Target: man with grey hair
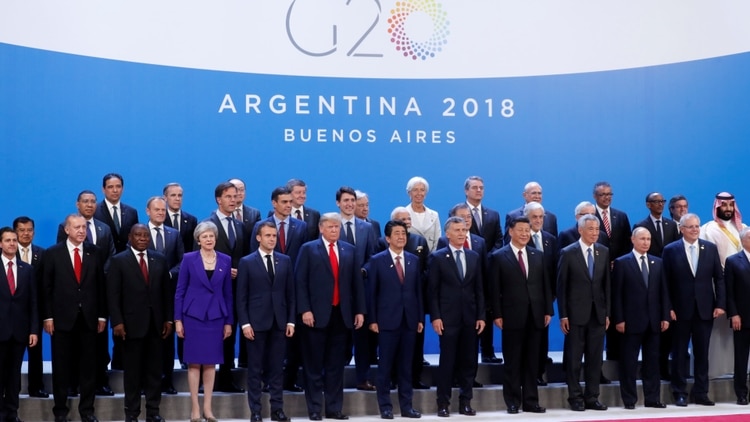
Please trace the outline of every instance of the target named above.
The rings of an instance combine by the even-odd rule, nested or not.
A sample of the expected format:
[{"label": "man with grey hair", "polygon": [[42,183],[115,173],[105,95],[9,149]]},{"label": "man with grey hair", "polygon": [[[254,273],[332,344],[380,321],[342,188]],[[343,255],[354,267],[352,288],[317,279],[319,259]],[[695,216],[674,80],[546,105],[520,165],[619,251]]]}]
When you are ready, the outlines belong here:
[{"label": "man with grey hair", "polygon": [[165,219],[164,224],[179,231],[181,238],[183,242],[184,252],[192,252],[194,242],[193,233],[198,222],[196,217],[182,209],[183,196],[184,192],[182,186],[178,183],[172,182],[165,185],[163,189],[163,195],[167,203],[167,216]]},{"label": "man with grey hair", "polygon": [[236,178],[228,179],[228,182],[234,185],[237,189],[236,208],[233,214],[233,217],[242,224],[245,238],[248,243],[249,243],[252,236],[253,229],[258,221],[260,221],[260,213],[258,209],[243,204],[246,196],[246,187],[244,182],[240,179]]},{"label": "man with grey hair", "polygon": [[[304,221],[307,225],[307,241],[319,239],[319,232],[318,225],[320,217],[320,212],[306,205],[307,193],[307,186],[305,182],[300,179],[293,178],[286,182],[286,186],[292,193],[292,206],[291,217]],[[269,217],[272,213],[272,212],[269,213]]]},{"label": "man with grey hair", "polygon": [[[531,181],[526,184],[522,195],[525,201],[524,205],[506,214],[504,242],[507,244],[510,240],[507,227],[511,220],[524,215],[524,209],[526,205],[531,202],[536,202],[541,204],[543,195],[541,185],[535,181]],[[558,228],[556,215],[546,209],[545,214],[543,229],[549,233],[554,234],[558,233]]]},{"label": "man with grey hair", "polygon": [[355,190],[356,198],[356,203],[354,211],[355,217],[360,219],[371,224],[375,233],[376,237],[380,238],[382,231],[379,222],[369,217],[369,198],[367,193],[359,190]]},{"label": "man with grey hair", "polygon": [[[583,216],[588,214],[595,215],[596,211],[594,204],[588,201],[582,201],[575,207],[574,214],[576,222],[573,226],[559,233],[558,239],[558,246],[560,250],[567,246],[576,242],[580,237],[577,221]],[[597,243],[604,244],[606,234],[600,233],[596,242]]]},{"label": "man with grey hair", "polygon": [[470,209],[474,221],[470,229],[470,233],[481,236],[485,241],[489,253],[493,250],[498,249],[503,246],[502,231],[499,212],[485,206],[482,202],[485,191],[484,183],[482,178],[478,176],[470,176],[465,180],[464,187],[466,202]]}]

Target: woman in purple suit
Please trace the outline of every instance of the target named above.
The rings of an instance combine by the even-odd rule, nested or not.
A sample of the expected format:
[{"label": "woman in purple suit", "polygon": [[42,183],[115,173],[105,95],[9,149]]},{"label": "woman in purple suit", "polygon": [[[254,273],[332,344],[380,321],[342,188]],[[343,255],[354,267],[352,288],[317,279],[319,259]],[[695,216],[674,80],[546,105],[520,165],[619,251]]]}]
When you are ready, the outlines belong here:
[{"label": "woman in purple suit", "polygon": [[198,397],[199,383],[202,369],[204,389],[203,417],[209,422],[216,422],[212,409],[211,402],[215,376],[215,365],[223,363],[223,340],[231,335],[233,323],[233,303],[231,279],[231,257],[214,251],[218,230],[212,222],[201,222],[193,233],[200,250],[185,254],[180,270],[175,294],[175,327],[177,335],[184,340],[184,360],[188,365],[188,380],[191,397],[191,422],[201,422],[201,415]]}]

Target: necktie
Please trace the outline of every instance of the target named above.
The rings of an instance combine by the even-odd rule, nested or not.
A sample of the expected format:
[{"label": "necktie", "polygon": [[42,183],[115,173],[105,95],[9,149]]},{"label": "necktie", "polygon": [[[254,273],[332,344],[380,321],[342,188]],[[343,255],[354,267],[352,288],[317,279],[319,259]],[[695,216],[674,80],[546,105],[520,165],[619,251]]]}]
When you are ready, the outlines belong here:
[{"label": "necktie", "polygon": [[478,231],[481,231],[482,224],[480,216],[477,207],[473,207],[472,212],[473,219]]},{"label": "necktie", "polygon": [[81,280],[82,268],[82,261],[81,256],[79,252],[79,248],[74,248],[74,271],[77,282],[80,284]]},{"label": "necktie", "polygon": [[339,275],[338,260],[335,252],[333,243],[329,243],[329,259],[332,270],[334,280],[334,284],[332,305],[335,306],[339,305]]},{"label": "necktie", "polygon": [[16,287],[14,274],[12,269],[13,263],[14,262],[10,261],[8,263],[7,277],[10,291],[11,295],[15,295]]},{"label": "necktie", "polygon": [[113,213],[113,220],[116,232],[119,234],[121,229],[120,221],[118,213],[118,209],[117,205],[112,207]]},{"label": "necktie", "polygon": [[540,251],[543,251],[542,243],[541,243],[539,234],[538,233],[534,233],[532,237],[533,237],[533,241],[536,249]]},{"label": "necktie", "polygon": [[155,226],[154,230],[156,230],[156,247],[155,249],[159,252],[164,252],[165,248],[164,241],[161,231],[161,228]]},{"label": "necktie", "polygon": [[518,259],[519,265],[523,274],[525,278],[527,277],[527,273],[525,264],[523,258],[523,254],[522,250],[519,250],[518,253]]},{"label": "necktie", "polygon": [[606,210],[602,210],[602,220],[608,237],[611,237],[611,228],[610,221],[608,215],[608,209],[604,209]]},{"label": "necktie", "polygon": [[29,251],[30,248],[26,247],[25,247],[23,248],[22,249],[22,261],[30,264]]},{"label": "necktie", "polygon": [[641,256],[641,270],[644,283],[647,288],[649,283],[648,279],[649,277],[649,272],[648,267],[646,262],[646,258],[645,256]]},{"label": "necktie", "polygon": [[300,220],[303,220],[300,209],[296,210],[296,218]]},{"label": "necktie", "polygon": [[173,215],[173,219],[172,223],[173,227],[174,228],[179,231],[180,227],[179,226],[179,215],[180,214],[176,213]]},{"label": "necktie", "polygon": [[663,233],[661,227],[661,220],[656,220],[656,234],[661,244],[663,241]]},{"label": "necktie", "polygon": [[351,221],[346,223],[346,238],[347,242],[353,245],[355,244],[354,236],[353,234]]},{"label": "necktie", "polygon": [[692,267],[692,271],[693,275],[695,275],[697,270],[698,260],[698,254],[695,245],[690,245],[689,250],[690,248],[691,261]]},{"label": "necktie", "polygon": [[244,221],[242,216],[242,212],[241,208],[237,208],[235,211],[235,218],[239,221],[241,222]]},{"label": "necktie", "polygon": [[93,235],[91,229],[91,221],[87,221],[87,226],[86,231],[87,235],[86,236],[86,240],[90,243],[95,244],[93,237]]},{"label": "necktie", "polygon": [[285,223],[286,222],[282,221],[278,224],[280,224],[279,231],[279,236],[278,234],[280,250],[284,254],[286,249],[285,228],[284,230]]},{"label": "necktie", "polygon": [[149,282],[149,275],[148,270],[144,257],[145,254],[141,251],[138,255],[140,259],[139,260],[140,268],[142,272],[144,279],[147,285]]},{"label": "necktie", "polygon": [[463,245],[465,249],[471,249],[468,241],[468,237],[464,242],[464,245]]},{"label": "necktie", "polygon": [[462,260],[461,256],[462,250],[456,250],[455,253],[455,257],[460,279],[463,280],[464,276],[464,272]]},{"label": "necktie", "polygon": [[270,279],[272,283],[273,283],[275,276],[273,264],[271,257],[272,258],[271,254],[267,254],[265,255],[266,261],[267,271]]},{"label": "necktie", "polygon": [[590,246],[587,250],[587,262],[588,272],[591,279],[593,280],[594,270],[594,261],[592,253],[592,249]]},{"label": "necktie", "polygon": [[231,249],[234,249],[236,241],[236,236],[233,223],[234,219],[231,217],[226,217],[227,225],[227,232],[229,244]]},{"label": "necktie", "polygon": [[397,274],[399,278],[399,280],[403,285],[404,279],[404,273],[400,260],[401,259],[400,255],[395,257],[396,260],[395,265]]}]

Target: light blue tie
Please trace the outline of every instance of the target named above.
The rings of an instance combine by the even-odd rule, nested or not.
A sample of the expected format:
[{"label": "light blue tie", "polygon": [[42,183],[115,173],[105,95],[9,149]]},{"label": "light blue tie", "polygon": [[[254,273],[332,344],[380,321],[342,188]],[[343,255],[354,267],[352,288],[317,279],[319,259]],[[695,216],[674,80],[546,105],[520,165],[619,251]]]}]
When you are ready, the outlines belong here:
[{"label": "light blue tie", "polygon": [[649,272],[648,267],[646,262],[646,258],[645,256],[641,256],[641,270],[644,283],[648,288],[649,283],[648,278],[649,280]]},{"label": "light blue tie", "polygon": [[593,280],[594,270],[594,261],[592,253],[592,248],[589,247],[587,250],[587,265],[590,278]]},{"label": "light blue tie", "polygon": [[462,251],[460,250],[455,250],[455,255],[458,271],[461,279],[463,280],[464,276],[464,273],[462,260],[461,255]]},{"label": "light blue tie", "polygon": [[534,244],[536,249],[540,250],[538,251],[543,251],[542,245],[539,238],[539,234],[537,233],[536,233],[532,236],[533,238]]},{"label": "light blue tie", "polygon": [[695,245],[690,245],[691,262],[692,268],[692,272],[695,277],[697,269],[698,261],[698,254]]}]

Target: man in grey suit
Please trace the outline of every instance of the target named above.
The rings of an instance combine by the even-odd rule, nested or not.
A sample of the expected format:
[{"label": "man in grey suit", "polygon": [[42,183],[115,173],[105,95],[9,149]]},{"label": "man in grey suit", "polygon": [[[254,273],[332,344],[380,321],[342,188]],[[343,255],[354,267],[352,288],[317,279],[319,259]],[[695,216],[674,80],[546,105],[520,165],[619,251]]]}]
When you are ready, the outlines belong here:
[{"label": "man in grey suit", "polygon": [[[558,304],[561,329],[567,337],[564,352],[564,358],[567,363],[566,374],[569,395],[568,400],[573,411],[582,411],[586,409],[607,410],[607,406],[598,401],[605,330],[609,325],[610,293],[610,261],[608,248],[596,243],[599,235],[599,222],[598,217],[588,214],[581,217],[578,221],[580,240],[566,247],[561,251],[558,265],[557,284]],[[585,357],[586,364],[584,376],[585,380],[585,391],[580,387],[581,357]]]}]

